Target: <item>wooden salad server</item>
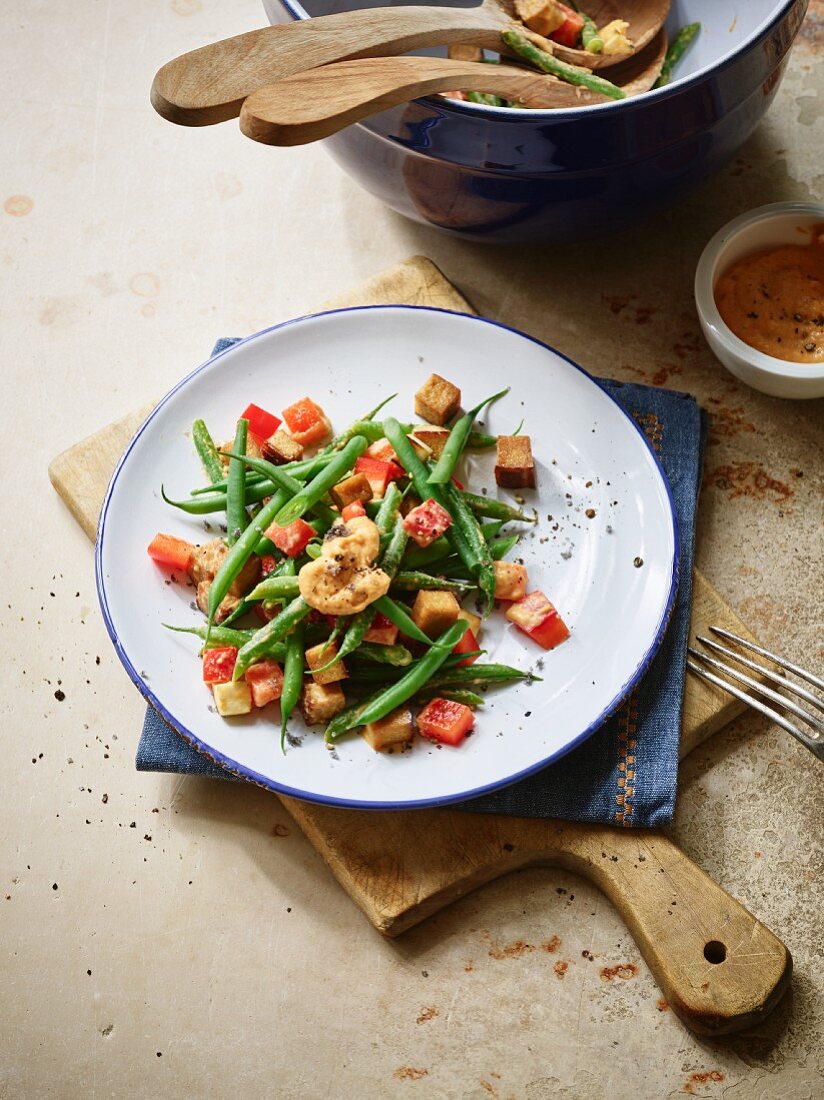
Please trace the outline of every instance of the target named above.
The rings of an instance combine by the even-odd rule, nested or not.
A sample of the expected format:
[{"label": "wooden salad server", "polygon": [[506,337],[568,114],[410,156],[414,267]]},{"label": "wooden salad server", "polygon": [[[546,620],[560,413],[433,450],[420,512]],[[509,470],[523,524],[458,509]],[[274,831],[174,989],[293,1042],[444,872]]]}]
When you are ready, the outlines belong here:
[{"label": "wooden salad server", "polygon": [[[293,146],[325,138],[354,123],[390,107],[441,91],[470,90],[496,94],[534,108],[562,108],[609,102],[608,97],[569,84],[537,71],[508,65],[490,65],[439,58],[414,56],[364,59],[340,62],[297,74],[259,89],[246,99],[240,112],[240,128],[245,135],[266,145]],[[640,73],[627,72],[626,93],[636,95],[652,86],[660,70],[666,50],[666,35],[660,31],[660,42]]]},{"label": "wooden salad server", "polygon": [[[479,6],[470,8],[426,6],[362,9],[262,28],[205,46],[167,62],[155,75],[151,91],[151,102],[161,116],[177,124],[194,126],[214,124],[239,115],[243,100],[259,88],[297,73],[341,60],[402,54],[427,47],[466,43],[500,51],[502,31],[512,24],[512,0],[484,0]],[[629,23],[628,33],[638,53],[651,41],[661,27],[669,8],[669,0],[593,0],[588,11],[599,25],[619,16]],[[624,62],[627,57],[592,54],[552,44],[558,58],[596,69]]]}]

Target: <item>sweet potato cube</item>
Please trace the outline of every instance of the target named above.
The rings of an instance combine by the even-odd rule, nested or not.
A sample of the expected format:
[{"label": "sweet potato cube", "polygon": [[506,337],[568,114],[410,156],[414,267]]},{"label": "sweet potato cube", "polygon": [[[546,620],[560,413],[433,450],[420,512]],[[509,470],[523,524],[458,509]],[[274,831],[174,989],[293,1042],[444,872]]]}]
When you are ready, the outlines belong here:
[{"label": "sweet potato cube", "polygon": [[558,5],[551,0],[515,0],[515,9],[518,16],[525,25],[539,34],[545,36],[549,36],[565,22],[565,15]]},{"label": "sweet potato cube", "polygon": [[212,688],[216,706],[219,714],[223,717],[244,715],[252,712],[252,695],[249,685],[243,681],[231,682],[215,683]]},{"label": "sweet potato cube", "polygon": [[417,595],[412,610],[412,618],[415,623],[426,635],[434,640],[456,622],[461,609],[456,597],[452,592],[438,590],[420,590]]},{"label": "sweet potato cube", "polygon": [[461,608],[456,618],[467,622],[476,639],[479,637],[482,625],[482,621],[481,617],[468,610]]},{"label": "sweet potato cube", "polygon": [[411,711],[405,707],[401,707],[392,712],[384,718],[363,727],[361,731],[363,737],[374,750],[379,752],[404,747],[410,745],[414,737],[415,727]]},{"label": "sweet potato cube", "polygon": [[433,373],[420,389],[415,394],[414,406],[416,415],[436,425],[445,425],[458,411],[461,400],[461,390],[442,377]]},{"label": "sweet potato cube", "polygon": [[509,488],[536,488],[535,473],[530,436],[499,436],[497,442],[497,453],[495,469],[495,480],[499,486]]},{"label": "sweet potato cube", "polygon": [[415,427],[409,437],[419,456],[423,459],[439,459],[450,433],[448,429],[429,425]]},{"label": "sweet potato cube", "polygon": [[310,681],[304,685],[301,696],[301,708],[304,719],[308,725],[316,725],[328,722],[345,708],[346,702],[343,691],[339,684],[320,684]]},{"label": "sweet potato cube", "polygon": [[282,429],[278,429],[261,444],[261,451],[264,458],[276,465],[281,465],[302,459],[304,454],[303,446]]},{"label": "sweet potato cube", "polygon": [[500,600],[515,601],[521,600],[526,594],[527,582],[527,569],[521,564],[497,560],[494,564],[495,580],[495,598]]},{"label": "sweet potato cube", "polygon": [[[320,643],[306,650],[305,654],[307,663],[311,671],[314,682],[318,684],[331,684],[347,678],[348,674],[344,662],[339,661],[324,669],[323,666],[334,660],[338,652],[338,645],[334,642]],[[323,669],[322,671],[314,671],[317,669]]]},{"label": "sweet potato cube", "polygon": [[347,505],[355,501],[367,502],[373,498],[373,489],[365,473],[355,473],[337,484],[330,489],[330,496],[333,501],[341,510]]}]

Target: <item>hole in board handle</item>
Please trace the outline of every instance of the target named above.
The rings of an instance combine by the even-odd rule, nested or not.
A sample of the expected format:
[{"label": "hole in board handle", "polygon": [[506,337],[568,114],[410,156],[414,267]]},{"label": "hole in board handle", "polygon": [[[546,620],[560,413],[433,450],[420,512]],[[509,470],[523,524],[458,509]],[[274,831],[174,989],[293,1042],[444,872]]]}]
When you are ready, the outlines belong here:
[{"label": "hole in board handle", "polygon": [[727,949],[725,944],[716,940],[712,940],[705,945],[703,953],[706,960],[712,964],[719,964],[725,961],[727,954]]}]

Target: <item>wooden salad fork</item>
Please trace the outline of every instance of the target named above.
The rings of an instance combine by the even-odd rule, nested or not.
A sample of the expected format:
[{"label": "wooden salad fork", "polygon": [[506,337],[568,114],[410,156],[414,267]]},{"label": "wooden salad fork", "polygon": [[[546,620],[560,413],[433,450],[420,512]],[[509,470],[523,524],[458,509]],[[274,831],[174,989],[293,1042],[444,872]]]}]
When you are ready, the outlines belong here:
[{"label": "wooden salad fork", "polygon": [[[462,8],[427,6],[361,9],[259,29],[213,43],[175,58],[156,72],[151,92],[152,105],[163,117],[178,124],[196,126],[214,124],[239,115],[243,101],[259,88],[298,73],[339,61],[378,56],[396,56],[427,47],[467,44],[502,51],[501,32],[513,24],[512,0],[484,0],[478,7]],[[659,32],[670,7],[670,0],[594,0],[587,8],[599,26],[614,18],[624,18],[629,24],[628,34],[638,54]],[[552,51],[559,59],[595,69],[624,63],[626,56],[593,54],[553,44]]]}]

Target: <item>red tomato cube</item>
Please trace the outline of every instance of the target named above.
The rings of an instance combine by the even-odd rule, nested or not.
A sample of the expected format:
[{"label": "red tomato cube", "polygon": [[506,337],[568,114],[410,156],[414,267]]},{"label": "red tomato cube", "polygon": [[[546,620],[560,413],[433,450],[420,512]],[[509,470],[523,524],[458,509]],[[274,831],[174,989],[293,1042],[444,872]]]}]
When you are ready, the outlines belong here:
[{"label": "red tomato cube", "polygon": [[363,455],[357,459],[354,469],[355,473],[362,473],[369,482],[375,497],[382,498],[390,481],[403,477],[406,473],[401,466],[396,463],[376,459]]},{"label": "red tomato cube", "polygon": [[459,491],[463,491],[465,487],[463,483],[462,483],[453,475],[451,478],[452,483],[454,484]]},{"label": "red tomato cube", "polygon": [[346,522],[357,517],[360,517],[368,515],[362,501],[354,501],[343,508],[341,515],[344,522]]},{"label": "red tomato cube", "polygon": [[148,547],[148,554],[158,565],[171,569],[177,569],[185,573],[187,573],[195,547],[187,541],[166,534],[158,533]]},{"label": "red tomato cube", "polygon": [[241,419],[248,419],[248,431],[261,443],[276,432],[282,421],[267,411],[254,404],[250,404],[241,415]]},{"label": "red tomato cube", "polygon": [[271,540],[277,548],[290,557],[295,558],[303,552],[306,546],[316,535],[314,529],[302,519],[299,518],[283,528],[273,523],[265,532],[265,536]]},{"label": "red tomato cube", "polygon": [[399,631],[398,627],[385,616],[381,613],[377,612],[369,629],[364,636],[364,641],[377,644],[392,645],[396,643]]},{"label": "red tomato cube", "polygon": [[479,643],[472,629],[468,627],[460,641],[457,643],[452,652],[456,654],[467,653],[473,653],[473,655],[459,662],[457,667],[470,665],[478,659],[478,654],[473,651],[479,650]]},{"label": "red tomato cube", "polygon": [[584,23],[583,17],[576,11],[561,2],[557,2],[557,6],[565,16],[564,22],[554,31],[549,35],[550,39],[570,48],[578,48]]},{"label": "red tomato cube", "polygon": [[262,577],[268,576],[277,568],[277,561],[273,555],[261,555],[261,573]]},{"label": "red tomato cube", "polygon": [[397,462],[397,455],[389,440],[384,437],[371,444],[365,451],[366,456],[385,462]]},{"label": "red tomato cube", "polygon": [[202,661],[202,676],[205,683],[210,684],[231,682],[237,658],[238,647],[227,646],[204,650]]},{"label": "red tomato cube", "polygon": [[283,410],[283,416],[293,438],[303,446],[310,446],[324,441],[332,435],[331,425],[323,410],[308,397],[305,397]]},{"label": "red tomato cube", "polygon": [[512,605],[506,612],[506,617],[546,650],[555,648],[569,637],[570,632],[555,608],[542,591],[536,590]]},{"label": "red tomato cube", "polygon": [[283,673],[280,665],[275,660],[263,660],[248,668],[244,677],[250,689],[253,703],[256,707],[262,707],[281,697],[283,688]]},{"label": "red tomato cube", "polygon": [[474,716],[470,708],[463,704],[439,697],[430,701],[419,714],[417,720],[418,729],[423,736],[429,739],[446,745],[457,746],[463,742],[467,734],[474,726]]},{"label": "red tomato cube", "polygon": [[421,547],[427,547],[443,534],[453,522],[449,513],[433,499],[429,499],[410,511],[403,520],[403,526],[413,540]]}]

